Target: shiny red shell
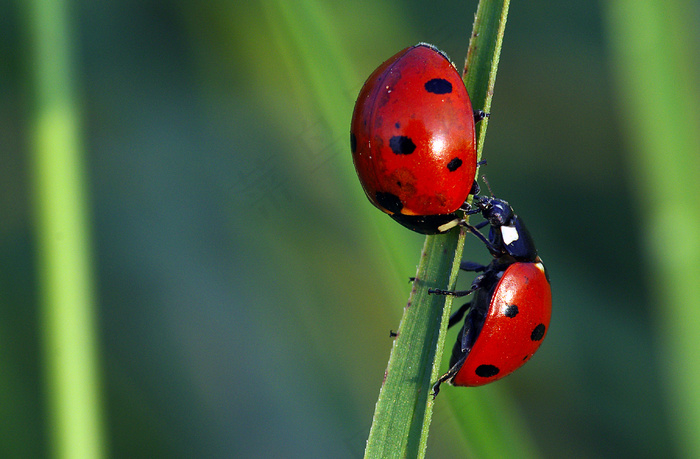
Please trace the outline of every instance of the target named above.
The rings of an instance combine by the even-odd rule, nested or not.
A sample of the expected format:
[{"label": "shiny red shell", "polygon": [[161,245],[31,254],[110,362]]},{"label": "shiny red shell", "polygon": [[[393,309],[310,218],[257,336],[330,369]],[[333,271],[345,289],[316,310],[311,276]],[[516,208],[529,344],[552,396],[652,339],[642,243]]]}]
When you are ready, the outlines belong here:
[{"label": "shiny red shell", "polygon": [[482,329],[464,363],[451,382],[454,386],[480,386],[494,381],[506,376],[521,367],[538,349],[548,330],[551,317],[551,287],[546,277],[542,262],[528,263],[519,262],[511,265],[506,269],[495,288],[491,297],[489,309]]},{"label": "shiny red shell", "polygon": [[474,116],[469,96],[458,72],[446,56],[431,45],[420,44],[403,50],[385,62],[372,73],[361,90],[356,103],[351,125],[351,146],[355,166],[362,185],[370,201],[385,213],[418,216],[450,214],[458,210],[468,197],[474,179],[477,161]]}]

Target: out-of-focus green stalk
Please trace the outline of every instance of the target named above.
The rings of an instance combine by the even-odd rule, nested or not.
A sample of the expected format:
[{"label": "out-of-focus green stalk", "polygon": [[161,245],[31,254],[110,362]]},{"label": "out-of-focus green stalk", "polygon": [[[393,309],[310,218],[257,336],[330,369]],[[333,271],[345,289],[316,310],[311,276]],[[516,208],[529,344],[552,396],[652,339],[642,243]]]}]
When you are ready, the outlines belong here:
[{"label": "out-of-focus green stalk", "polygon": [[[661,380],[667,387],[673,406],[669,411],[679,440],[678,450],[685,457],[700,457],[700,392],[696,384],[700,379],[700,356],[697,349],[700,324],[700,209],[700,60],[697,37],[697,3],[680,0],[648,1],[617,0],[604,2],[612,54],[612,61],[621,97],[621,118],[626,129],[631,152],[630,161],[634,174],[632,184],[641,204],[645,226],[644,236],[648,251],[647,266],[652,276],[651,286],[662,331],[661,367],[665,369]],[[621,228],[625,229],[625,220],[620,220]]]},{"label": "out-of-focus green stalk", "polygon": [[104,456],[105,445],[97,347],[93,273],[87,199],[81,143],[80,116],[76,98],[68,8],[65,0],[31,0],[25,4],[32,55],[33,96],[34,100],[31,123],[31,165],[38,279],[40,295],[41,334],[43,339],[46,396],[51,455],[60,458],[99,458]]}]

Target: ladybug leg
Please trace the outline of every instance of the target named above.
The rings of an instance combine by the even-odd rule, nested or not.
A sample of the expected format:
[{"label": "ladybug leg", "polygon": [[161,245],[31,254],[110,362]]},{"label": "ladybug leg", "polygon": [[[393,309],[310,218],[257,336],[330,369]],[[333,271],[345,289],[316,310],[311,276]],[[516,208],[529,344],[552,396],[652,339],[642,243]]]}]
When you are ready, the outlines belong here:
[{"label": "ladybug leg", "polygon": [[479,230],[484,227],[488,225],[490,223],[486,220],[475,225],[471,225],[478,230]]},{"label": "ladybug leg", "polygon": [[464,357],[469,354],[473,345],[476,340],[485,320],[485,311],[478,308],[473,308],[468,311],[463,327],[460,333],[461,352],[465,354]]},{"label": "ladybug leg", "polygon": [[428,294],[446,295],[458,297],[466,296],[479,289],[484,278],[483,273],[475,278],[469,290],[461,291],[454,291],[439,289],[429,289]]},{"label": "ladybug leg", "polygon": [[[470,302],[463,305],[455,312],[451,316],[449,320],[448,329],[460,322],[471,305]],[[470,262],[461,262],[460,269],[474,272],[485,271],[487,267],[478,263]],[[484,276],[478,276],[474,281],[470,290],[466,291],[465,295],[470,293],[479,288],[482,280]],[[439,294],[451,294],[452,292],[446,291],[437,291],[431,289],[430,293]],[[462,295],[452,295],[455,296],[464,296]],[[462,292],[454,292],[455,293],[464,293]],[[470,315],[473,314],[470,310]]]},{"label": "ladybug leg", "polygon": [[[466,199],[465,201],[459,209],[469,215],[474,214],[481,212],[481,209],[477,207],[473,207]],[[471,188],[469,194],[477,198],[481,190],[476,180],[474,180]],[[487,160],[482,160],[477,162],[477,166],[487,165]]]},{"label": "ladybug leg", "polygon": [[[465,303],[450,319],[450,323],[458,321],[467,309],[469,310],[466,316],[463,328],[460,332],[460,336],[453,352],[453,360],[458,351],[459,358],[445,374],[441,376],[433,386],[433,400],[439,392],[441,384],[445,382],[450,383],[463,366],[476,339],[485,319],[484,311],[474,308],[470,308],[471,303]],[[459,314],[459,318],[454,317]]]},{"label": "ladybug leg", "polygon": [[[477,195],[480,193],[480,188],[476,180],[473,183],[469,194],[476,196]],[[483,163],[487,162],[485,160],[480,162],[476,164],[478,165],[482,165],[479,163]]]},{"label": "ladybug leg", "polygon": [[485,112],[481,110],[473,110],[474,118],[475,123],[476,123],[486,118],[490,117],[490,114]]},{"label": "ladybug leg", "polygon": [[488,240],[478,229],[487,225],[489,221],[485,221],[475,226],[465,223],[460,223],[465,227],[485,244],[490,253],[494,256],[498,256],[501,255],[501,251]]},{"label": "ladybug leg", "polygon": [[445,382],[451,382],[452,380],[459,371],[464,363],[466,356],[464,356],[444,374],[441,376],[433,386],[433,390],[432,394],[433,400],[437,397],[438,393],[439,393],[441,384]]},{"label": "ladybug leg", "polygon": [[465,304],[461,306],[458,310],[451,315],[449,321],[448,328],[452,327],[461,321],[464,316],[465,312],[468,310],[471,305],[471,303],[465,303]]},{"label": "ladybug leg", "polygon": [[465,262],[461,262],[460,265],[460,269],[463,270],[471,272],[482,272],[486,270],[487,266],[475,262],[471,262],[467,261]]},{"label": "ladybug leg", "polygon": [[428,292],[430,294],[443,295],[447,295],[451,296],[458,297],[466,296],[470,294],[478,288],[473,286],[469,290],[461,291],[454,291],[439,289],[429,289]]},{"label": "ladybug leg", "polygon": [[[474,207],[472,205],[465,201],[459,209],[461,211],[465,213],[465,215],[472,215],[481,212],[480,208]],[[460,221],[460,224],[463,224],[463,221]]]},{"label": "ladybug leg", "polygon": [[[476,214],[482,212],[481,208],[478,204],[482,198],[479,195],[481,190],[476,180],[474,180],[471,188],[469,194],[473,196],[473,201],[477,201],[473,204],[469,204],[468,199],[462,204],[462,206],[458,209],[464,212],[468,215]],[[487,164],[487,160],[483,160],[476,163],[479,166]]]}]

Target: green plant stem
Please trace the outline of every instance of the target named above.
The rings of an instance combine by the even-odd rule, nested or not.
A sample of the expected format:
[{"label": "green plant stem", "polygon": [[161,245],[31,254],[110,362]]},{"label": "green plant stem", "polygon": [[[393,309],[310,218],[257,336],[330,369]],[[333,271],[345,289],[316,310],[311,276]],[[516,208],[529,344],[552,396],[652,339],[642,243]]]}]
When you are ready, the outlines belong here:
[{"label": "green plant stem", "polygon": [[449,234],[426,237],[413,289],[400,324],[390,358],[384,383],[381,389],[365,453],[365,457],[424,457],[427,434],[432,412],[431,382],[436,380],[435,362],[440,360],[437,354],[444,346],[446,328],[452,298],[427,294],[428,288],[442,288],[454,286],[464,240],[464,232],[453,231]]},{"label": "green plant stem", "polygon": [[[466,232],[454,230],[447,234],[426,237],[425,243],[413,288],[398,331],[378,400],[365,454],[367,458],[388,457],[424,457],[434,401],[430,395],[433,384],[438,377],[452,301],[452,297],[441,297],[427,294],[428,288],[454,289]],[[464,78],[474,107],[489,110],[508,8],[509,0],[481,0],[478,6],[467,59],[467,70]],[[477,135],[479,158],[481,154],[487,123],[485,119],[478,126]]]},{"label": "green plant stem", "polygon": [[97,364],[96,328],[87,202],[81,152],[79,113],[74,90],[67,2],[60,0],[33,0],[26,4],[33,55],[34,110],[32,116],[32,146],[31,167],[36,231],[38,278],[40,294],[45,384],[51,451],[55,458],[99,458],[104,456],[104,436]]},{"label": "green plant stem", "polygon": [[[493,1],[479,1],[463,75],[464,81],[474,108],[490,113],[492,99],[494,91],[496,77],[505,30],[510,0],[497,0]],[[478,158],[481,159],[488,125],[488,117],[477,124],[477,136]]]}]

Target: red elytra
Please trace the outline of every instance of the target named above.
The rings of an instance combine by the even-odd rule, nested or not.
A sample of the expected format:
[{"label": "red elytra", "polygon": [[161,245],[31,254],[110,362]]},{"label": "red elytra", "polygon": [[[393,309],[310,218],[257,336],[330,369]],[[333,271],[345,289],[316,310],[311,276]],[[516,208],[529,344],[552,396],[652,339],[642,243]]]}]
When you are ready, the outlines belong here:
[{"label": "red elytra", "polygon": [[443,225],[457,218],[454,213],[465,203],[473,184],[477,163],[474,114],[470,100],[459,73],[447,57],[434,46],[422,43],[403,50],[385,62],[370,75],[360,92],[354,110],[351,126],[351,149],[356,170],[366,195],[374,205],[408,228],[421,233],[432,234],[444,231]]},{"label": "red elytra", "polygon": [[546,277],[542,263],[525,263],[519,262],[508,266],[493,291],[484,324],[474,344],[459,370],[451,381],[454,386],[480,386],[500,379],[521,367],[538,349],[548,330],[551,317],[551,287]]}]

